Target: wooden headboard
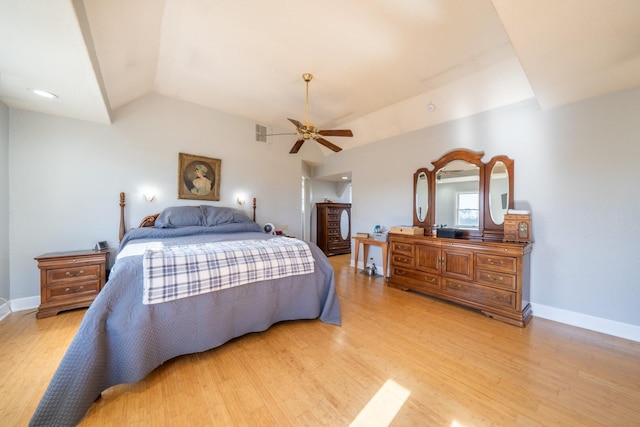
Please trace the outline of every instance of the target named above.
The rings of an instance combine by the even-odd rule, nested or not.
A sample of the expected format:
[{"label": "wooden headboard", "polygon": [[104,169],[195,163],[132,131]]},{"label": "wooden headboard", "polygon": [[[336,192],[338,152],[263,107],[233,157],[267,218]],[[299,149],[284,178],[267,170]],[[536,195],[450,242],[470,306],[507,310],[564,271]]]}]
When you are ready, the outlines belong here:
[{"label": "wooden headboard", "polygon": [[[120,196],[120,218],[119,237],[119,241],[123,241],[122,240],[126,231],[124,217],[125,197],[125,193],[121,191]],[[154,226],[156,220],[160,213],[155,213],[157,214],[150,215],[143,218],[138,227],[150,227]],[[252,204],[253,212],[253,220],[255,223],[256,217],[256,198],[253,198],[253,206]]]}]

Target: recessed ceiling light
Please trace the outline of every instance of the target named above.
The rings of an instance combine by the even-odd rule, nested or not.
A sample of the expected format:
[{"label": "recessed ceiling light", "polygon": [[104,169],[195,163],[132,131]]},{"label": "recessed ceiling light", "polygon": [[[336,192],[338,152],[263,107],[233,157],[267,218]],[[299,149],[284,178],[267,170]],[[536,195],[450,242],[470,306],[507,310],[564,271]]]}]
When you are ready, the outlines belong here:
[{"label": "recessed ceiling light", "polygon": [[343,180],[347,180],[350,178],[347,176],[342,176],[341,179]]},{"label": "recessed ceiling light", "polygon": [[50,92],[38,89],[31,89],[32,92],[42,97],[53,99],[58,98],[58,96],[57,95]]},{"label": "recessed ceiling light", "polygon": [[427,110],[430,112],[431,112],[435,111],[436,107],[433,103],[429,103],[427,106]]}]

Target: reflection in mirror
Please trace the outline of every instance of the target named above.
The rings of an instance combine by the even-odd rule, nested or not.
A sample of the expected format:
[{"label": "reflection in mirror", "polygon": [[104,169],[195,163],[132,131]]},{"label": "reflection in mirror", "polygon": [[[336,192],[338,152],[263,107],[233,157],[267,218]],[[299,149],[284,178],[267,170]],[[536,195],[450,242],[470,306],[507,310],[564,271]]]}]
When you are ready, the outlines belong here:
[{"label": "reflection in mirror", "polygon": [[491,171],[489,186],[489,208],[492,221],[497,225],[503,224],[504,220],[504,216],[507,212],[509,196],[509,180],[508,171],[505,165],[502,161],[498,161],[494,165]]},{"label": "reflection in mirror", "polygon": [[479,229],[480,208],[479,195],[480,185],[479,166],[463,160],[453,160],[436,172],[435,221],[436,225],[458,228],[475,230]]},{"label": "reflection in mirror", "polygon": [[424,221],[426,217],[428,206],[428,182],[426,172],[422,172],[418,175],[415,187],[416,188],[415,201],[416,215],[419,221]]},{"label": "reflection in mirror", "polygon": [[341,213],[340,220],[340,231],[342,239],[344,240],[348,239],[349,235],[349,216],[346,209],[343,209]]}]

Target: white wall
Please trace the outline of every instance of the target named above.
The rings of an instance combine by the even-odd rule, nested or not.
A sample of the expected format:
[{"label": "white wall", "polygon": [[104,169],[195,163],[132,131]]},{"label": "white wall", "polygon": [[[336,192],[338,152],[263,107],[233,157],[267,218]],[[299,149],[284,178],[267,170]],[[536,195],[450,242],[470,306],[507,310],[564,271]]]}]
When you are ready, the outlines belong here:
[{"label": "white wall", "polygon": [[[235,202],[238,191],[245,193],[248,200],[245,210],[251,216],[251,197],[257,197],[257,223],[273,222],[277,227],[286,224],[292,234],[299,234],[301,229],[301,177],[303,173],[302,157],[318,162],[323,156],[314,144],[306,144],[297,156],[288,154],[291,143],[289,139],[276,140],[268,144],[255,142],[255,122],[194,105],[152,94],[115,111],[113,125],[101,125],[12,109],[10,117],[9,180],[11,215],[10,252],[11,300],[39,296],[39,274],[34,257],[45,252],[93,248],[96,241],[105,240],[114,248],[117,244],[119,221],[119,192],[127,194],[126,223],[129,228],[137,225],[142,218],[171,205],[208,203],[216,205],[238,207]],[[221,201],[205,202],[177,199],[178,152],[221,159]],[[158,198],[150,203],[143,200],[143,192],[146,187],[153,187]]]},{"label": "white wall", "polygon": [[[0,298],[10,299],[9,251],[9,171],[9,110],[7,106],[0,102]],[[0,307],[4,303],[0,300]],[[0,318],[2,314],[2,310],[0,310]]]},{"label": "white wall", "polygon": [[484,161],[498,154],[507,155],[515,160],[515,208],[532,210],[532,230],[535,241],[532,256],[532,303],[631,325],[640,325],[640,281],[636,267],[640,254],[640,184],[640,88],[593,99],[542,112],[533,100],[521,103],[328,156],[325,164],[315,169],[315,176],[326,176],[351,169],[353,186],[352,216],[353,230],[370,230],[376,223],[387,226],[412,223],[412,175],[420,167],[432,168],[431,162],[450,150],[464,148],[485,152]]}]

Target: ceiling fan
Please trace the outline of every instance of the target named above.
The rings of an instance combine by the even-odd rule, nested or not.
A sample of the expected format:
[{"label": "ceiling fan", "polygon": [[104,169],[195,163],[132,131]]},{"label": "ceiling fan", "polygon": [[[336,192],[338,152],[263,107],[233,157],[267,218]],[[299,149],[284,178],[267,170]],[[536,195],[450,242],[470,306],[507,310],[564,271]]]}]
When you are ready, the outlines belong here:
[{"label": "ceiling fan", "polygon": [[305,141],[309,139],[312,139],[335,152],[341,151],[342,149],[324,138],[324,136],[329,136],[352,137],[353,135],[352,131],[347,129],[339,130],[320,130],[310,123],[308,118],[309,104],[308,88],[309,82],[313,77],[313,75],[308,73],[301,75],[306,83],[305,123],[304,124],[297,120],[289,118],[287,119],[296,127],[297,133],[273,134],[274,135],[298,135],[298,139],[291,149],[289,153],[294,154],[298,152]]}]

